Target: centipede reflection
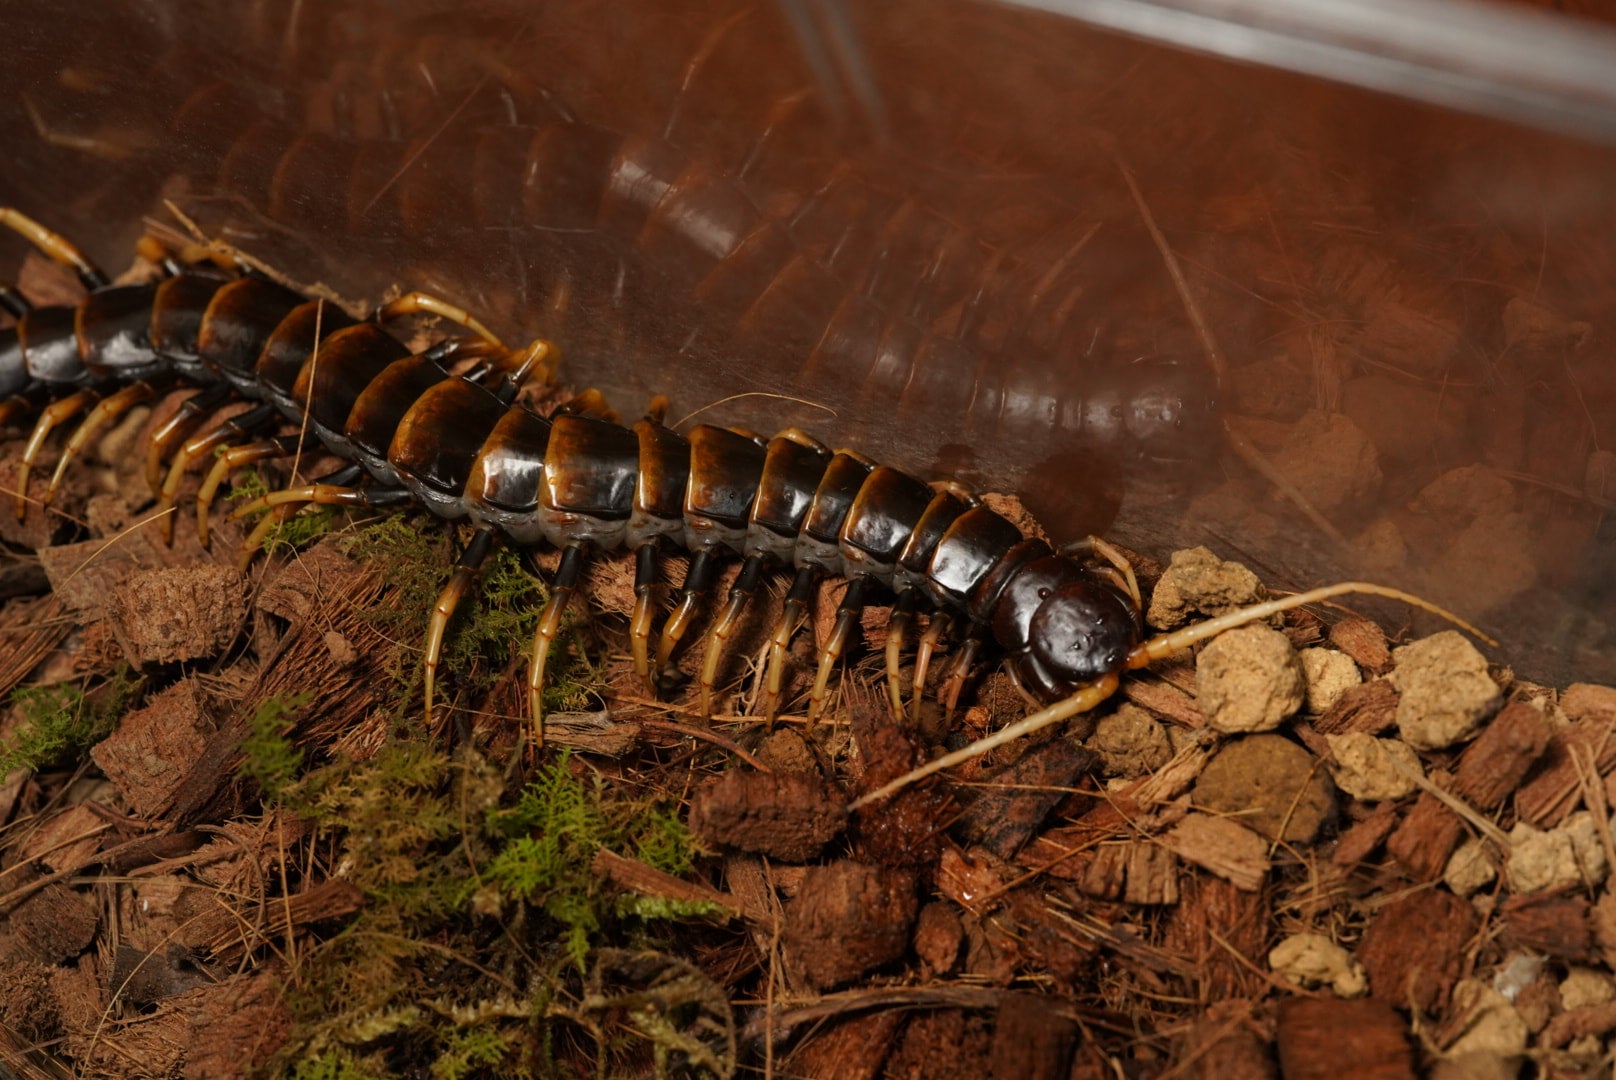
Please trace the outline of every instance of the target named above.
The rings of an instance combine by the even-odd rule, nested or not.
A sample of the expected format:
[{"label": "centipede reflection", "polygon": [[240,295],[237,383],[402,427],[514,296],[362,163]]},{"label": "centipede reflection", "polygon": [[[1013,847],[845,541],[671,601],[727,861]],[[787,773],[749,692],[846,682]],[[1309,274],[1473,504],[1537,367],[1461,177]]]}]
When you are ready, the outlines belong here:
[{"label": "centipede reflection", "polygon": [[[933,615],[917,655],[912,687],[917,702],[938,637],[952,628],[961,644],[942,692],[951,704],[978,654],[997,649],[1024,695],[1043,708],[994,737],[1007,737],[1087,711],[1116,691],[1121,675],[1232,626],[1334,595],[1372,592],[1447,614],[1401,591],[1355,581],[1327,586],[1146,639],[1139,588],[1124,554],[1094,536],[1059,550],[1023,532],[955,482],[925,480],[790,429],[769,438],[705,423],[682,432],[668,427],[658,401],[632,428],[618,423],[592,391],[543,416],[522,400],[524,383],[550,378],[556,356],[547,340],[508,349],[469,311],[416,292],[358,319],[248,268],[184,261],[147,245],[162,277],[148,284],[116,285],[72,243],[15,209],[0,207],[0,222],[76,273],[88,293],[77,305],[34,306],[15,289],[0,290],[0,300],[17,322],[0,333],[0,408],[7,423],[35,415],[23,460],[15,512],[27,513],[29,473],[56,429],[87,412],[63,446],[43,501],[48,503],[79,449],[115,418],[169,388],[197,387],[187,406],[148,435],[147,468],[159,503],[172,508],[180,474],[210,453],[217,455],[198,496],[198,526],[206,543],[207,512],[220,485],[247,463],[295,455],[312,439],[345,465],[314,482],[270,493],[239,508],[234,516],[264,515],[240,552],[250,562],[273,524],[309,504],[381,507],[412,503],[474,530],[430,616],[424,662],[428,712],[445,629],[495,544],[557,548],[562,555],[534,635],[527,685],[536,735],[542,743],[541,696],[548,656],[588,559],[629,550],[637,565],[630,633],[635,669],[648,682],[666,670],[697,619],[724,562],[740,559],[740,571],[709,627],[699,686],[701,713],[709,716],[719,658],[766,573],[790,574],[792,581],[762,679],[769,721],[780,707],[785,654],[824,579],[847,579],[833,629],[823,644],[806,714],[810,725],[825,707],[829,682],[867,601],[886,595],[894,605],[885,658],[892,709],[904,713],[899,662],[909,624],[918,611]],[[423,311],[445,317],[458,332],[416,353],[384,328],[400,315]],[[689,554],[688,568],[657,633],[659,560],[672,548]],[[252,403],[247,411],[204,430],[212,408],[232,398]]]}]

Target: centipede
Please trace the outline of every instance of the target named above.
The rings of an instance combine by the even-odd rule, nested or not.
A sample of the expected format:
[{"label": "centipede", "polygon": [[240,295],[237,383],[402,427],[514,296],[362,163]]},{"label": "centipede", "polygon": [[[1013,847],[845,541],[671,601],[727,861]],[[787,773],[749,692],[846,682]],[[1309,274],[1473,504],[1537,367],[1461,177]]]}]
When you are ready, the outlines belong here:
[{"label": "centipede", "polygon": [[[287,457],[316,442],[344,465],[326,476],[261,496],[235,510],[234,517],[263,516],[242,544],[241,559],[252,561],[274,521],[311,505],[376,508],[412,504],[473,530],[428,619],[425,653],[425,707],[430,712],[445,630],[495,545],[559,549],[560,557],[532,642],[527,685],[535,742],[543,745],[542,696],[549,653],[589,560],[628,551],[636,565],[630,639],[635,671],[653,688],[695,626],[725,561],[740,560],[739,574],[709,621],[698,689],[700,714],[711,717],[716,674],[735,627],[768,573],[792,580],[760,680],[771,725],[782,705],[784,657],[825,579],[847,581],[808,696],[807,723],[823,713],[832,679],[868,601],[885,594],[893,606],[884,662],[893,713],[905,715],[900,660],[912,620],[922,611],[932,618],[917,647],[910,706],[916,706],[941,635],[954,632],[961,644],[942,690],[951,707],[980,656],[997,652],[1035,712],[966,750],[970,753],[1089,711],[1116,692],[1122,676],[1234,626],[1331,597],[1358,593],[1395,598],[1475,628],[1417,596],[1370,582],[1341,582],[1258,604],[1173,632],[1146,637],[1138,582],[1125,554],[1101,538],[1086,537],[1058,549],[1023,531],[955,481],[925,480],[791,428],[770,437],[707,423],[675,431],[657,400],[632,427],[620,424],[592,391],[543,416],[522,399],[524,384],[552,379],[557,355],[546,339],[509,349],[472,314],[424,293],[410,293],[360,319],[247,268],[186,261],[144,243],[161,276],[149,284],[117,285],[71,242],[15,209],[0,207],[0,223],[76,273],[87,293],[77,305],[34,306],[14,288],[0,293],[16,324],[0,332],[0,383],[7,423],[35,415],[16,491],[18,517],[29,510],[29,474],[55,429],[86,413],[63,447],[41,502],[48,503],[81,446],[112,420],[167,388],[196,388],[191,404],[148,435],[147,463],[160,503],[172,508],[179,474],[209,453],[217,454],[197,497],[197,526],[205,543],[209,507],[221,483],[248,463]],[[459,331],[416,352],[386,330],[392,319],[420,311],[441,316]],[[659,562],[672,549],[688,555],[688,568],[659,627]],[[248,411],[206,428],[210,408],[232,397],[252,404]],[[961,760],[955,753],[916,770],[904,783]]]}]

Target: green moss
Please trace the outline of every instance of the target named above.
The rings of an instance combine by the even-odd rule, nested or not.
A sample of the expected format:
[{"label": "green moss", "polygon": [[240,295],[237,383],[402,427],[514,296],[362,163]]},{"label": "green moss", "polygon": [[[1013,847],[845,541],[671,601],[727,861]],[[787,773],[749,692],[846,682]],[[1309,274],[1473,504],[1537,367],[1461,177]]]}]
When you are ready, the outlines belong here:
[{"label": "green moss", "polygon": [[257,783],[267,799],[279,799],[303,766],[303,755],[290,738],[296,715],[313,697],[312,692],[302,692],[284,700],[271,698],[260,704],[250,722],[250,731],[241,748],[243,759],[239,772]]},{"label": "green moss", "polygon": [[121,666],[110,680],[89,693],[72,684],[16,688],[9,700],[19,714],[20,722],[8,741],[0,745],[0,778],[17,769],[35,770],[79,754],[110,734],[143,680]]},{"label": "green moss", "polygon": [[393,1074],[368,1067],[348,1052],[340,1050],[330,1050],[315,1057],[304,1059],[282,1074],[285,1080],[388,1080]]},{"label": "green moss", "polygon": [[628,854],[675,875],[689,870],[694,849],[690,834],[676,813],[640,802],[610,798],[602,778],[574,776],[565,754],[538,772],[511,809],[489,813],[488,828],[510,839],[487,866],[487,879],[511,897],[536,905],[563,927],[569,955],[581,969],[592,941],[610,915],[650,918],[709,913],[709,905],[682,905],[660,900],[642,907],[636,897],[617,902],[604,901],[600,878],[591,871],[592,858],[601,847]]}]

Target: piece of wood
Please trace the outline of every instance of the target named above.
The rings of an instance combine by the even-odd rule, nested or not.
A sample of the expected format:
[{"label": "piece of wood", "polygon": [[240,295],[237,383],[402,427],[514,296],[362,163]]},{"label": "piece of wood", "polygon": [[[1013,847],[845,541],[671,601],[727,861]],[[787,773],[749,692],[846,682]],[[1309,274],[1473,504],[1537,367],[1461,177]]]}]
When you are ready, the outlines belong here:
[{"label": "piece of wood", "polygon": [[1048,997],[1029,993],[1007,993],[1002,997],[997,1014],[989,1058],[991,1076],[1005,1080],[1064,1080],[1069,1075],[1072,1057],[1079,1034],[1076,1024],[1056,1009]]},{"label": "piece of wood", "polygon": [[1502,925],[1501,939],[1506,945],[1528,952],[1538,953],[1575,963],[1591,963],[1596,957],[1591,903],[1582,897],[1559,897],[1548,899],[1529,897],[1509,900],[1500,909]]},{"label": "piece of wood", "polygon": [[1369,977],[1372,997],[1400,1008],[1412,1007],[1425,1011],[1444,1006],[1463,969],[1464,953],[1477,928],[1477,916],[1472,905],[1444,890],[1432,889],[1410,893],[1381,908],[1365,933],[1356,955]]},{"label": "piece of wood", "polygon": [[1313,722],[1313,727],[1322,734],[1339,734],[1358,732],[1377,735],[1395,726],[1399,694],[1388,680],[1376,679],[1345,690],[1329,710]]},{"label": "piece of wood", "polygon": [[796,1076],[810,1076],[827,1080],[876,1080],[892,1048],[893,1038],[907,1013],[900,1009],[886,1009],[881,1011],[834,1020],[816,1031],[792,1051],[785,1064],[785,1074]]},{"label": "piece of wood", "polygon": [[166,807],[185,779],[186,764],[194,761],[204,752],[217,730],[212,703],[194,677],[183,680],[152,698],[147,705],[125,716],[113,734],[92,748],[90,755],[137,815],[154,818]]},{"label": "piece of wood", "polygon": [[1276,1043],[1284,1080],[1413,1080],[1418,1075],[1405,1021],[1389,1004],[1372,998],[1352,1001],[1291,998],[1279,1003]]},{"label": "piece of wood", "polygon": [[1616,770],[1616,721],[1589,714],[1583,719],[1554,732],[1534,774],[1515,792],[1515,807],[1520,819],[1540,829],[1551,829],[1576,809],[1581,802],[1581,769],[1591,762],[1601,776]]},{"label": "piece of wood", "polygon": [[1398,805],[1389,801],[1377,805],[1369,815],[1345,829],[1339,835],[1331,860],[1334,865],[1349,868],[1365,862],[1380,846],[1398,823]]},{"label": "piece of wood", "polygon": [[1189,875],[1180,883],[1181,901],[1171,910],[1162,947],[1187,958],[1197,1000],[1204,1003],[1235,997],[1252,997],[1266,990],[1265,972],[1272,911],[1267,889],[1248,893],[1219,878],[1199,873]]},{"label": "piece of wood", "polygon": [[[1545,716],[1526,702],[1514,702],[1501,711],[1462,756],[1447,790],[1485,817],[1500,808],[1550,746],[1553,730]],[[1461,817],[1430,792],[1424,792],[1386,845],[1409,876],[1420,883],[1438,878],[1466,832]],[[1442,787],[1437,774],[1432,781]]]},{"label": "piece of wood", "polygon": [[1260,889],[1271,865],[1268,855],[1269,842],[1251,830],[1229,819],[1201,813],[1191,813],[1161,836],[1161,843],[1186,861],[1196,864],[1241,889],[1250,892]]},{"label": "piece of wood", "polygon": [[78,955],[91,943],[99,924],[99,914],[87,897],[60,883],[53,883],[39,890],[11,911],[5,921],[7,934],[26,954],[46,963],[59,963]]}]

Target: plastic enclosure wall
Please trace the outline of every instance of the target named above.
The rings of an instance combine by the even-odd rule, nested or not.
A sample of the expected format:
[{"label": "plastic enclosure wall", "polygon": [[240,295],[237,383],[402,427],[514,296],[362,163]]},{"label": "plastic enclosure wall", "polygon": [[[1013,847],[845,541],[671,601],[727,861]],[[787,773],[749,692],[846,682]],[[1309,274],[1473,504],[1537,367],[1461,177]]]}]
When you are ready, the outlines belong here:
[{"label": "plastic enclosure wall", "polygon": [[[8,61],[0,71],[0,199],[54,225],[115,267],[147,218],[177,230],[185,217],[290,275],[367,304],[391,287],[425,288],[470,306],[510,339],[542,334],[563,344],[569,382],[602,387],[626,417],[659,391],[684,415],[768,431],[791,424],[927,475],[951,473],[981,488],[1018,491],[1060,536],[1101,530],[1154,555],[1204,541],[1286,586],[1361,575],[1411,586],[1501,632],[1517,670],[1542,678],[1615,679],[1616,364],[1612,364],[1616,205],[1612,148],[1115,36],[1049,15],[958,0],[848,5],[858,50],[804,47],[837,37],[826,6],[715,2],[187,4],[109,0],[93,10],[41,1],[10,4]],[[1176,289],[1147,213],[1181,262],[1188,294]],[[806,37],[786,15],[821,19]],[[21,241],[8,241],[5,267],[24,258]]]}]

